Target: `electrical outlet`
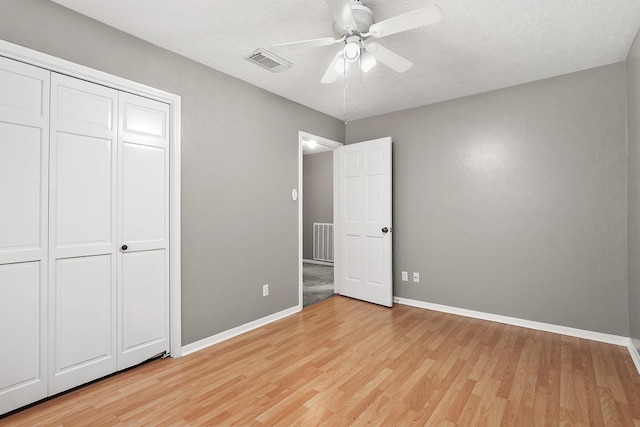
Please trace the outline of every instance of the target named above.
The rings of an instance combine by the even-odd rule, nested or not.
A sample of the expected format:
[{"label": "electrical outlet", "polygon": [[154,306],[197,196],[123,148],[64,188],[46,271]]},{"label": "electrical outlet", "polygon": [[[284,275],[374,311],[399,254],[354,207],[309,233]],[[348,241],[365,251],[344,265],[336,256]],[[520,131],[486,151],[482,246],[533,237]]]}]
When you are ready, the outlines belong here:
[{"label": "electrical outlet", "polygon": [[262,288],[263,290],[263,296],[268,296],[269,294],[269,286],[268,284],[264,284]]},{"label": "electrical outlet", "polygon": [[414,272],[413,275],[413,282],[415,283],[419,283],[420,281],[420,277],[418,272]]},{"label": "electrical outlet", "polygon": [[408,281],[408,272],[406,271],[402,271],[402,281]]}]

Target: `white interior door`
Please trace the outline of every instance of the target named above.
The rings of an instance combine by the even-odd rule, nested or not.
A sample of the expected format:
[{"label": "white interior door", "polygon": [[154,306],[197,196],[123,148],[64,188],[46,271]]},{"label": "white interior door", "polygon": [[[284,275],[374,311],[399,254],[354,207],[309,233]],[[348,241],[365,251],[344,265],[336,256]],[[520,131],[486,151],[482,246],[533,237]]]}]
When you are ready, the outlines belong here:
[{"label": "white interior door", "polygon": [[169,351],[169,167],[169,106],[163,103],[121,92],[119,112],[120,117],[119,150],[119,204],[118,239],[120,246],[118,257],[119,266],[118,295],[118,369],[125,369],[160,353]]},{"label": "white interior door", "polygon": [[390,307],[392,306],[392,179],[391,137],[342,146],[334,151],[334,214],[335,228],[336,290],[339,294]]},{"label": "white interior door", "polygon": [[49,137],[48,133],[50,72],[42,69],[0,57],[0,341],[2,348],[0,352],[0,414],[4,413],[45,397],[47,393],[46,361],[47,355],[47,249],[48,175]]},{"label": "white interior door", "polygon": [[49,338],[49,393],[54,394],[112,373],[116,370],[116,216],[117,118],[118,92],[112,89],[54,73],[52,74],[51,109],[50,213]]}]

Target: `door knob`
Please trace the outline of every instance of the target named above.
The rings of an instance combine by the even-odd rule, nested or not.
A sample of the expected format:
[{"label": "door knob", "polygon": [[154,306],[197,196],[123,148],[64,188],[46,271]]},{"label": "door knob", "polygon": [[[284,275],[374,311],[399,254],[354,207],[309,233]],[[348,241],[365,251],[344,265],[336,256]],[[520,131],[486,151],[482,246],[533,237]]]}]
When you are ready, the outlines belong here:
[{"label": "door knob", "polygon": [[383,227],[381,231],[383,232],[381,233],[386,233],[390,230],[389,229],[388,227]]},{"label": "door knob", "polygon": [[126,251],[128,248],[129,247],[125,244],[126,245],[122,245],[121,249],[123,250],[121,251]]}]

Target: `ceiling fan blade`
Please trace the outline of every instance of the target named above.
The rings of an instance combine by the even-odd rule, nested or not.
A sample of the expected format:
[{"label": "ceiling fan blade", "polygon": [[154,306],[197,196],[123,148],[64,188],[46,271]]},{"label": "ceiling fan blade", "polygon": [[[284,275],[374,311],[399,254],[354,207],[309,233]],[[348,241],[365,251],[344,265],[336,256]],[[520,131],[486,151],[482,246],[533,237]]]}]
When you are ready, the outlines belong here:
[{"label": "ceiling fan blade", "polygon": [[442,11],[437,5],[431,5],[379,22],[374,24],[369,28],[369,32],[372,37],[378,38],[428,25],[442,21]]},{"label": "ceiling fan blade", "polygon": [[403,73],[409,70],[413,66],[412,62],[389,49],[382,46],[377,43],[369,43],[366,48],[367,52],[371,53],[377,61],[385,65],[399,73]]},{"label": "ceiling fan blade", "polygon": [[333,83],[337,80],[339,74],[336,68],[336,63],[342,56],[343,52],[341,49],[334,57],[322,78],[320,82],[326,84]]},{"label": "ceiling fan blade", "polygon": [[357,25],[354,17],[353,12],[350,6],[349,0],[325,0],[327,4],[333,15],[334,19],[341,28],[348,32],[350,32],[357,29]]},{"label": "ceiling fan blade", "polygon": [[336,39],[329,37],[325,38],[321,38],[299,41],[274,45],[269,48],[275,52],[278,51],[293,50],[305,48],[318,47],[331,45],[343,41],[340,39]]}]

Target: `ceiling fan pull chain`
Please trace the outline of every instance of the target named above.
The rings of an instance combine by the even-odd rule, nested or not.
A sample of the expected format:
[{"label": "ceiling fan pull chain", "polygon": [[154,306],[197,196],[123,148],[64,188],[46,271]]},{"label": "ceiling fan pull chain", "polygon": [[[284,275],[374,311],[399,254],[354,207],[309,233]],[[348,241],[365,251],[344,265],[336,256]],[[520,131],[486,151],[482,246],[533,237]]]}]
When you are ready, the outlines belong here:
[{"label": "ceiling fan pull chain", "polygon": [[343,112],[344,124],[347,125],[346,105],[346,100],[347,86],[346,79],[344,80],[343,93]]}]

